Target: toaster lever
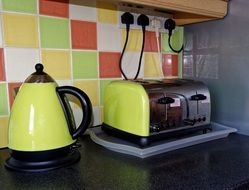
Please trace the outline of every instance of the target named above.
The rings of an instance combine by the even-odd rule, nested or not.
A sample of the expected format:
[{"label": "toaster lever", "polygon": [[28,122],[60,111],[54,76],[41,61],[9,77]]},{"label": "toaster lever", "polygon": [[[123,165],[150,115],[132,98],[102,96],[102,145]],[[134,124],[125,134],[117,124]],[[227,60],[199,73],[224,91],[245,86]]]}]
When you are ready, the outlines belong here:
[{"label": "toaster lever", "polygon": [[175,100],[173,98],[169,97],[162,97],[164,98],[159,98],[157,101],[158,104],[170,104],[175,102]]},{"label": "toaster lever", "polygon": [[192,95],[191,98],[191,100],[197,101],[201,100],[205,100],[207,97],[205,95],[201,94],[195,94],[197,95]]},{"label": "toaster lever", "polygon": [[192,125],[193,126],[196,122],[196,120],[194,119],[185,119],[183,120],[185,125]]}]

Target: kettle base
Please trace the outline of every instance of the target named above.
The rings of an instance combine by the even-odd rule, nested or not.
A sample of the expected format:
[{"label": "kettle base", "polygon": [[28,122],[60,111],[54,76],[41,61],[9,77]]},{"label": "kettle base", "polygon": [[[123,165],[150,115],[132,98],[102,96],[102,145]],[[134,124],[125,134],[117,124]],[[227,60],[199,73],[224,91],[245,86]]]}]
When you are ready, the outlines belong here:
[{"label": "kettle base", "polygon": [[38,161],[40,162],[34,161],[29,161],[19,160],[12,157],[8,158],[5,163],[5,167],[10,170],[24,172],[42,172],[51,170],[67,166],[72,164],[80,160],[80,154],[78,150],[73,150],[73,151],[69,153],[69,154],[63,157],[58,158],[44,161]]}]

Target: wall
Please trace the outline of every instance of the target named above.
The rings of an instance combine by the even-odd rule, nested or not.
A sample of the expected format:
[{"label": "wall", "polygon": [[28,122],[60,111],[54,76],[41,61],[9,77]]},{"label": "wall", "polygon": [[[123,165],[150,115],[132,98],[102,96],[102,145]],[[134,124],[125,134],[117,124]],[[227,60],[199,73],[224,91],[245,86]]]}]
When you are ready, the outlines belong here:
[{"label": "wall", "polygon": [[[0,98],[0,147],[7,146],[7,130],[9,114],[13,100],[13,89],[21,84],[34,70],[34,65],[39,62],[42,62],[45,68],[45,72],[49,73],[57,82],[60,85],[73,85],[81,89],[87,93],[91,100],[93,106],[94,118],[94,125],[101,124],[102,120],[103,99],[105,86],[112,80],[122,79],[118,66],[119,59],[125,36],[125,30],[119,28],[118,24],[119,12],[115,6],[99,2],[82,0],[14,0],[0,0]],[[146,31],[145,51],[142,62],[142,68],[138,78],[161,78],[181,75],[181,57],[176,54],[172,53],[167,45],[167,34],[161,34],[160,43],[162,54],[162,62],[160,62],[157,45],[157,40],[154,32]],[[132,30],[130,34],[130,38],[123,61],[123,69],[130,79],[134,77],[137,69],[142,41],[142,35],[140,30]],[[180,47],[183,36],[183,29],[179,27],[173,36],[173,45]],[[74,113],[78,121],[81,116],[81,111],[77,106],[73,106]]]},{"label": "wall", "polygon": [[247,9],[249,6],[249,1],[245,0],[237,0],[235,1],[229,1],[229,9],[228,14],[225,19],[186,26],[185,29],[185,35],[186,45],[184,55],[184,63],[183,76],[185,77],[196,78],[205,82],[210,87],[212,106],[212,120],[238,129],[240,133],[249,135],[249,73],[248,75],[249,67],[249,14]]}]

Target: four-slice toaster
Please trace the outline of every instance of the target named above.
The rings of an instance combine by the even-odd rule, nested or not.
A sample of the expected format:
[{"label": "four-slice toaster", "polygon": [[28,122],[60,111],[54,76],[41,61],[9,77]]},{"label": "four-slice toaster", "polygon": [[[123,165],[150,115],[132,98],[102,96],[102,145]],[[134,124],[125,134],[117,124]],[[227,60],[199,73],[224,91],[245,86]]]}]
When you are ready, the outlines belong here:
[{"label": "four-slice toaster", "polygon": [[153,141],[159,140],[201,130],[205,131],[210,128],[210,115],[211,107],[209,90],[202,82],[198,81],[182,79],[166,79],[164,80],[139,80],[135,81],[123,80],[113,81],[106,87],[104,103],[104,121],[102,127],[103,130],[109,134],[137,143],[142,147],[146,146]]}]

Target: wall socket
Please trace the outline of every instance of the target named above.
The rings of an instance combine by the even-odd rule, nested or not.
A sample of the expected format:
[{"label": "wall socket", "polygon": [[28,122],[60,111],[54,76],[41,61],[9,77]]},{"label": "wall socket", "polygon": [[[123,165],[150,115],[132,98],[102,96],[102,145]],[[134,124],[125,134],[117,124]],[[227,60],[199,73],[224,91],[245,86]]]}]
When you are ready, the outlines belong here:
[{"label": "wall socket", "polygon": [[[164,29],[164,23],[166,19],[171,18],[171,15],[166,13],[162,13],[153,11],[150,9],[145,8],[147,7],[143,7],[127,4],[123,3],[118,5],[119,15],[119,27],[123,29],[127,28],[126,27],[126,25],[121,23],[121,15],[125,12],[130,12],[134,17],[134,24],[130,25],[130,28],[133,29],[141,29],[141,25],[140,27],[137,23],[137,19],[140,14],[144,14],[148,16],[150,21],[150,24],[146,28],[147,31],[155,31],[155,26],[153,25],[155,20],[157,24],[158,23],[160,23],[161,27],[160,26],[159,32],[163,33],[167,33],[168,31]],[[157,16],[152,16],[152,15],[156,15]]]}]

